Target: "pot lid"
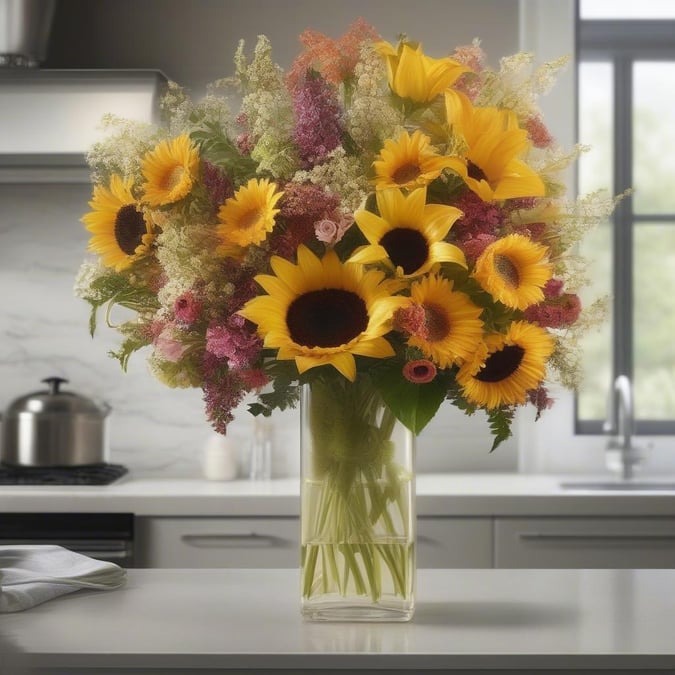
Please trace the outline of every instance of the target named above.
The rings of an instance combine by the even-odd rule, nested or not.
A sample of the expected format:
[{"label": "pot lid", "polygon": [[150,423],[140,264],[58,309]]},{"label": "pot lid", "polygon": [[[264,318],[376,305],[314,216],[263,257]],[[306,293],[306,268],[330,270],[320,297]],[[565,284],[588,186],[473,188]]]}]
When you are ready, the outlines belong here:
[{"label": "pot lid", "polygon": [[30,393],[14,400],[7,410],[6,416],[13,416],[21,413],[69,415],[90,415],[98,417],[105,417],[110,411],[110,407],[106,404],[98,404],[93,400],[73,392],[60,390],[61,385],[69,380],[56,376],[46,378],[41,381],[49,385],[49,389]]}]

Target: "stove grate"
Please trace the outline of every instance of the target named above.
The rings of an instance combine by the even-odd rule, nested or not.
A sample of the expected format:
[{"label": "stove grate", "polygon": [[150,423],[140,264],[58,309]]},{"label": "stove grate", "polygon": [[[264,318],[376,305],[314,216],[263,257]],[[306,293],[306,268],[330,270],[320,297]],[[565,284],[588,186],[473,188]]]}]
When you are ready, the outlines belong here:
[{"label": "stove grate", "polygon": [[70,467],[18,467],[0,463],[0,485],[108,485],[126,474],[129,470],[123,465],[103,463],[99,464]]}]

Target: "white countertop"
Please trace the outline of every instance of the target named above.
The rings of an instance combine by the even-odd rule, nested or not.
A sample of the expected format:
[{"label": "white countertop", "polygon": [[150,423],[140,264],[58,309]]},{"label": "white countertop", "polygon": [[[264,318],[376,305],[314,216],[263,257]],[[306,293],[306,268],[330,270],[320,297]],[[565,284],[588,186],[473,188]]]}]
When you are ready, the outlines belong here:
[{"label": "white countertop", "polygon": [[[128,475],[108,486],[0,486],[0,512],[127,512],[142,516],[297,516],[299,512],[299,479],[291,478],[255,482],[244,480],[218,482],[195,478],[151,478],[144,475],[136,477],[132,468]],[[559,486],[562,480],[587,480],[593,477],[514,474],[457,473],[453,474],[422,474],[417,476],[417,510],[419,516],[675,516],[675,491],[594,491],[564,490]]]},{"label": "white countertop", "polygon": [[675,647],[672,618],[675,613],[675,570],[418,570],[417,610],[413,622],[402,624],[304,623],[299,612],[299,574],[297,570],[222,570],[129,570],[128,586],[115,591],[79,591],[23,612],[2,616],[3,633],[12,636],[36,666],[55,673],[89,672],[102,665],[116,673],[128,669],[135,674],[150,672],[193,674],[207,667],[209,673],[250,670],[257,673],[285,669],[294,673],[336,669],[380,669],[401,672],[465,669],[521,670],[631,668],[638,670],[675,667]]}]

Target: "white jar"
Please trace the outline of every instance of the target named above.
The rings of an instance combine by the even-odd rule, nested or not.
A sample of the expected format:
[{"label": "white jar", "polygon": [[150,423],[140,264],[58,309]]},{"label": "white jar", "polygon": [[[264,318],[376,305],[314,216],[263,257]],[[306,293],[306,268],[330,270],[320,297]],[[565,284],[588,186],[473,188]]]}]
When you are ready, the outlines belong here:
[{"label": "white jar", "polygon": [[238,472],[238,454],[232,440],[221,434],[214,433],[208,439],[204,450],[203,463],[203,469],[205,477],[210,480],[223,481],[233,480],[237,478]]}]

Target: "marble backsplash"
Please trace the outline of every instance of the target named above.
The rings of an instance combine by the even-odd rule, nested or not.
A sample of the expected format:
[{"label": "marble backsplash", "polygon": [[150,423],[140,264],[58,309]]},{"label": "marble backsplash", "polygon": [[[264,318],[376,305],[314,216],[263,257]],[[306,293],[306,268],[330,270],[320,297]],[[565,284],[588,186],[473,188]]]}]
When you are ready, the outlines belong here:
[{"label": "marble backsplash", "polygon": [[[107,356],[107,351],[117,348],[120,339],[114,331],[101,324],[93,340],[88,333],[89,306],[73,294],[74,277],[86,253],[88,235],[79,220],[86,209],[91,187],[86,184],[0,184],[0,284],[3,300],[0,304],[0,409],[4,409],[14,398],[43,388],[41,379],[55,374],[70,380],[66,388],[88,396],[104,399],[114,408],[110,421],[112,461],[174,476],[202,476],[201,457],[211,431],[204,417],[200,390],[171,390],[149,375],[142,352],[132,355],[127,373],[122,372],[117,361]],[[418,466],[420,471],[508,471],[517,469],[517,443],[513,438],[490,455],[491,438],[481,417],[467,418],[450,407],[444,408],[418,438]],[[276,477],[298,474],[299,443],[297,410],[273,415],[273,473]],[[246,468],[246,452],[254,423],[243,404],[228,432],[240,451],[242,471]]]}]

